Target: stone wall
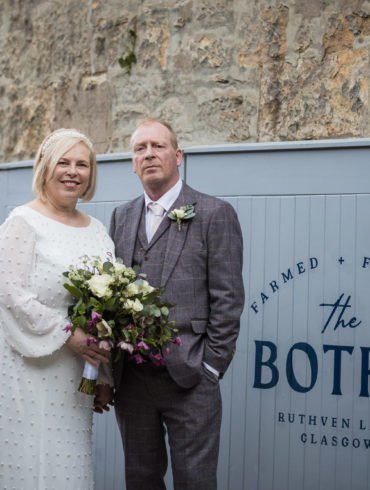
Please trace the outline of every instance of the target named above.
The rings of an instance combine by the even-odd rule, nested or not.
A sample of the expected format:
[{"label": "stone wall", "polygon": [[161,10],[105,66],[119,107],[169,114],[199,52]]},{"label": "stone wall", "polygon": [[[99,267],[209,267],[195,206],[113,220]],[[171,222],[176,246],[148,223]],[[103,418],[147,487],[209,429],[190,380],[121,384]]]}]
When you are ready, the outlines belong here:
[{"label": "stone wall", "polygon": [[[0,4],[0,162],[31,158],[45,134],[58,127],[78,127],[92,137],[99,152],[126,151],[130,134],[139,119],[151,114],[169,120],[178,132],[182,146],[225,143],[369,136],[369,84],[370,0],[360,0],[200,0],[2,0]],[[118,62],[134,56],[138,61],[123,69]]]}]

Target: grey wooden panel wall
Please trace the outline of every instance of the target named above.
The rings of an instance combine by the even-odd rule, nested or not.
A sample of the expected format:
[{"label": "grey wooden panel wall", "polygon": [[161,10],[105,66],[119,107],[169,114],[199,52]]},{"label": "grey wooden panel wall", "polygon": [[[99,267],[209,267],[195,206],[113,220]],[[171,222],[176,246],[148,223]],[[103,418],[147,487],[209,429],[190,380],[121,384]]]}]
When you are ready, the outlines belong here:
[{"label": "grey wooden panel wall", "polygon": [[[235,358],[221,385],[223,396],[223,418],[219,464],[219,490],[369,490],[370,416],[368,393],[370,306],[369,295],[370,273],[370,140],[327,141],[225,146],[186,149],[182,176],[191,186],[229,201],[238,212],[245,240],[245,260],[244,271],[247,299]],[[98,187],[94,202],[81,206],[108,225],[111,212],[116,205],[131,199],[141,192],[140,185],[132,171],[129,154],[100,156]],[[94,446],[97,490],[124,488],[123,453],[113,413],[94,417]],[[30,199],[31,167],[26,163],[0,166],[0,222],[6,217],[10,209]],[[172,489],[172,479],[167,474],[168,489]]]}]

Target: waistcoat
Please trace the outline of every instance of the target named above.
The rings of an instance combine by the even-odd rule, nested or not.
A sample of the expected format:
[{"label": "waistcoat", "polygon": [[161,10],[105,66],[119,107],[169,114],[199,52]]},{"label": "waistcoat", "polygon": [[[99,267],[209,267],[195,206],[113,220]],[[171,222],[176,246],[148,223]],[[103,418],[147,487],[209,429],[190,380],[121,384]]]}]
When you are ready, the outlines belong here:
[{"label": "waistcoat", "polygon": [[145,228],[145,210],[143,210],[137,235],[133,257],[133,265],[139,267],[139,271],[145,274],[150,285],[157,288],[161,286],[161,279],[163,267],[163,262],[164,254],[166,249],[169,231],[169,227],[160,234],[159,228],[150,243],[148,245]]}]

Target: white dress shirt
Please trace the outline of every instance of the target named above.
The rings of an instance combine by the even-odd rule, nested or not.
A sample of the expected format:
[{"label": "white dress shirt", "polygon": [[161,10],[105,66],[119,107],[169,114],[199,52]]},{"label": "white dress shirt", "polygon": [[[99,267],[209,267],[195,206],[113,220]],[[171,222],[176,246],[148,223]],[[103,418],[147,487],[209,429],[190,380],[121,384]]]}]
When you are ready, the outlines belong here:
[{"label": "white dress shirt", "polygon": [[[175,185],[155,202],[161,205],[164,209],[163,217],[167,215],[171,207],[178,197],[181,191],[182,187],[182,181],[180,178]],[[149,240],[150,235],[151,223],[153,215],[148,206],[149,203],[153,202],[146,192],[144,192],[145,206],[145,218],[146,234]]]}]

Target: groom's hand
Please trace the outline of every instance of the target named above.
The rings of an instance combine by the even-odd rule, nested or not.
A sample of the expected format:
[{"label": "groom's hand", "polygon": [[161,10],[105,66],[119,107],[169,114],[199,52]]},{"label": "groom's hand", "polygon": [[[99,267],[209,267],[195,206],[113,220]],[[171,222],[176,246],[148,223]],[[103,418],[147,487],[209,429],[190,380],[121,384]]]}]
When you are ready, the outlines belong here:
[{"label": "groom's hand", "polygon": [[114,405],[114,391],[112,387],[106,384],[97,384],[95,390],[95,394],[93,410],[97,413],[102,413],[110,410],[109,405]]}]

